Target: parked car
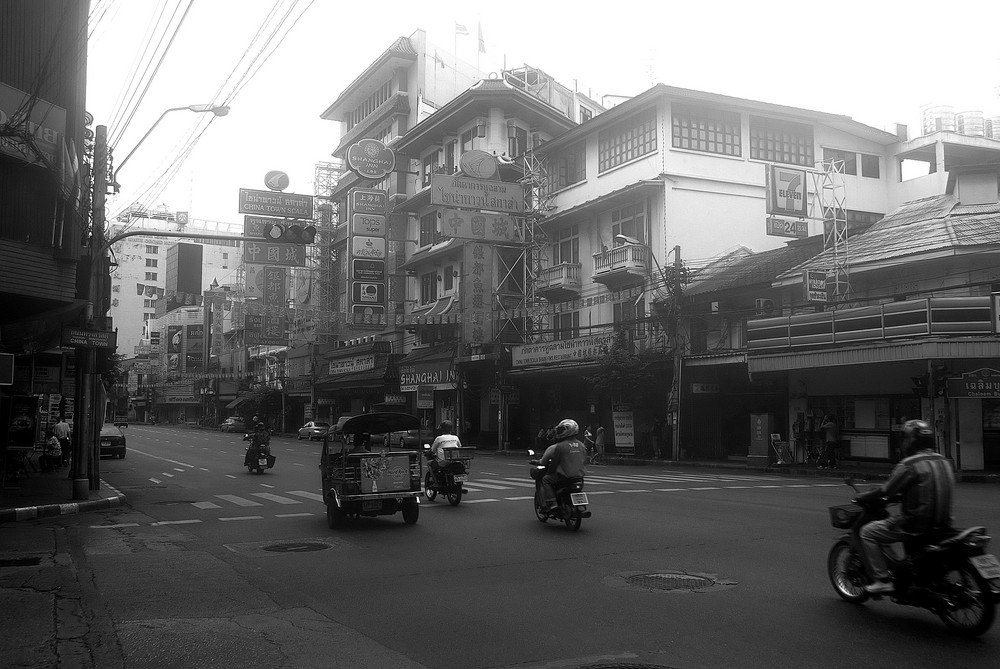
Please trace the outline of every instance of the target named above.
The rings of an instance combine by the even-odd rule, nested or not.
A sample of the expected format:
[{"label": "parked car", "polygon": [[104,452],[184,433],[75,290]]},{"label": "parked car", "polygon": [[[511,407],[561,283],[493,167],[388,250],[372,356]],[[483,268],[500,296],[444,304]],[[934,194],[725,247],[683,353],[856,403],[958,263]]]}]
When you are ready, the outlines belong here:
[{"label": "parked car", "polygon": [[299,439],[320,440],[324,438],[329,431],[331,426],[328,422],[318,421],[310,421],[298,429],[297,438]]},{"label": "parked car", "polygon": [[387,445],[394,446],[404,449],[422,449],[423,444],[433,442],[435,436],[432,430],[428,428],[418,428],[409,430],[393,432],[388,435]]},{"label": "parked car", "polygon": [[222,432],[246,432],[246,427],[245,422],[242,418],[236,417],[229,417],[221,424],[220,428]]},{"label": "parked car", "polygon": [[111,423],[107,423],[102,426],[100,433],[100,456],[116,456],[122,459],[126,458],[126,437],[123,429]]}]

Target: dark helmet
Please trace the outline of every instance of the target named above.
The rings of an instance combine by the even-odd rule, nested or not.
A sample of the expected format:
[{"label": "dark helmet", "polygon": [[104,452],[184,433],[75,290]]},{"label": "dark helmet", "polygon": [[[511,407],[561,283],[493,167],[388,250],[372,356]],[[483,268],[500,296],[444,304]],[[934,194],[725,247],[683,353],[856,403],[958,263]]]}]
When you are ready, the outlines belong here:
[{"label": "dark helmet", "polygon": [[902,429],[904,438],[903,450],[905,455],[908,456],[923,450],[934,450],[936,446],[933,428],[926,421],[915,419],[905,422]]},{"label": "dark helmet", "polygon": [[452,422],[447,420],[443,420],[439,426],[439,432],[446,433],[450,434],[454,432],[454,427]]},{"label": "dark helmet", "polygon": [[560,421],[555,428],[555,437],[561,440],[578,434],[579,430],[579,425],[575,420],[569,419],[565,419]]}]

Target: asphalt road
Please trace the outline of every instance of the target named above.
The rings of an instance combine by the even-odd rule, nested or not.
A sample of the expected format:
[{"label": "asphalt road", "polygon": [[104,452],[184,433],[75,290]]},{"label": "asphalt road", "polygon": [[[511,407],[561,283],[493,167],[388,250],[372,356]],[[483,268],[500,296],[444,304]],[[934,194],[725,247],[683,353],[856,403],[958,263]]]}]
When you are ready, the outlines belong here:
[{"label": "asphalt road", "polygon": [[[593,466],[587,484],[593,515],[577,533],[534,518],[526,461],[483,453],[473,463],[468,495],[459,507],[423,500],[418,525],[405,525],[399,515],[354,521],[342,530],[328,530],[319,493],[319,443],[274,438],[277,467],[258,477],[242,469],[242,436],[181,428],[132,426],[127,460],[102,460],[102,478],[128,496],[128,505],[107,511],[20,523],[3,533],[55,531],[85,586],[87,620],[101,640],[99,667],[118,657],[126,667],[343,667],[520,668],[655,666],[694,669],[721,667],[906,667],[987,666],[1000,656],[1000,627],[973,641],[955,638],[931,613],[882,601],[855,607],[838,599],[826,579],[825,560],[836,531],[828,525],[827,506],[847,502],[852,491],[838,483],[733,470],[611,466]],[[957,524],[982,524],[1000,531],[1000,487],[964,483],[959,487]]]}]

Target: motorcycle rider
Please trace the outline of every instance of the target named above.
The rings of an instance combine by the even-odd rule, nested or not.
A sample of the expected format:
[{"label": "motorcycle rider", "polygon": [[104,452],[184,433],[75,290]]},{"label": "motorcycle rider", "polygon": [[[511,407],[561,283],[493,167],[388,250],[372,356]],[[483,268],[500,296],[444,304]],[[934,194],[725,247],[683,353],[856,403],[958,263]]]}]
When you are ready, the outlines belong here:
[{"label": "motorcycle rider", "polygon": [[264,455],[269,457],[271,453],[269,447],[270,433],[266,425],[262,422],[257,422],[254,426],[254,432],[250,434],[250,445],[246,451],[245,460],[245,466],[249,466],[254,459],[258,457],[261,451]]},{"label": "motorcycle rider", "polygon": [[447,420],[443,420],[439,426],[439,430],[440,434],[435,438],[431,446],[431,451],[435,457],[429,463],[436,476],[439,469],[447,464],[445,457],[445,450],[449,449],[462,447],[459,437],[453,433],[454,429],[453,424]]},{"label": "motorcycle rider", "polygon": [[549,512],[557,507],[555,485],[568,478],[583,478],[586,474],[587,448],[578,438],[579,426],[575,420],[565,418],[556,425],[554,432],[556,442],[549,446],[539,460],[539,464],[547,467],[547,472],[542,479],[543,498]]},{"label": "motorcycle rider", "polygon": [[871,501],[881,497],[893,498],[898,495],[901,499],[900,513],[887,519],[870,522],[863,527],[860,534],[874,581],[864,589],[873,594],[891,593],[895,590],[881,545],[901,542],[951,525],[954,487],[954,475],[951,463],[935,450],[934,430],[924,420],[909,420],[903,426],[904,441],[902,446],[903,458],[894,468],[889,478],[881,487],[858,496],[857,501]]}]

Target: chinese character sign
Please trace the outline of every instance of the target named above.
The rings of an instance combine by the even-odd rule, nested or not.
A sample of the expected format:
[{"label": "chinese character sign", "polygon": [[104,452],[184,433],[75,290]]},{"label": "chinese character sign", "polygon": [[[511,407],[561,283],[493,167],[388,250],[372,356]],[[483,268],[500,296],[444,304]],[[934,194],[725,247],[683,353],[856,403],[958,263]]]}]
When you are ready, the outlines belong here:
[{"label": "chinese character sign", "polygon": [[287,269],[283,267],[265,267],[263,271],[263,302],[265,307],[282,307],[287,306],[288,284],[288,276]]},{"label": "chinese character sign", "polygon": [[463,272],[461,298],[463,338],[464,343],[475,345],[492,341],[493,336],[492,304],[491,299],[494,273],[493,248],[485,243],[471,242],[464,246]]}]

